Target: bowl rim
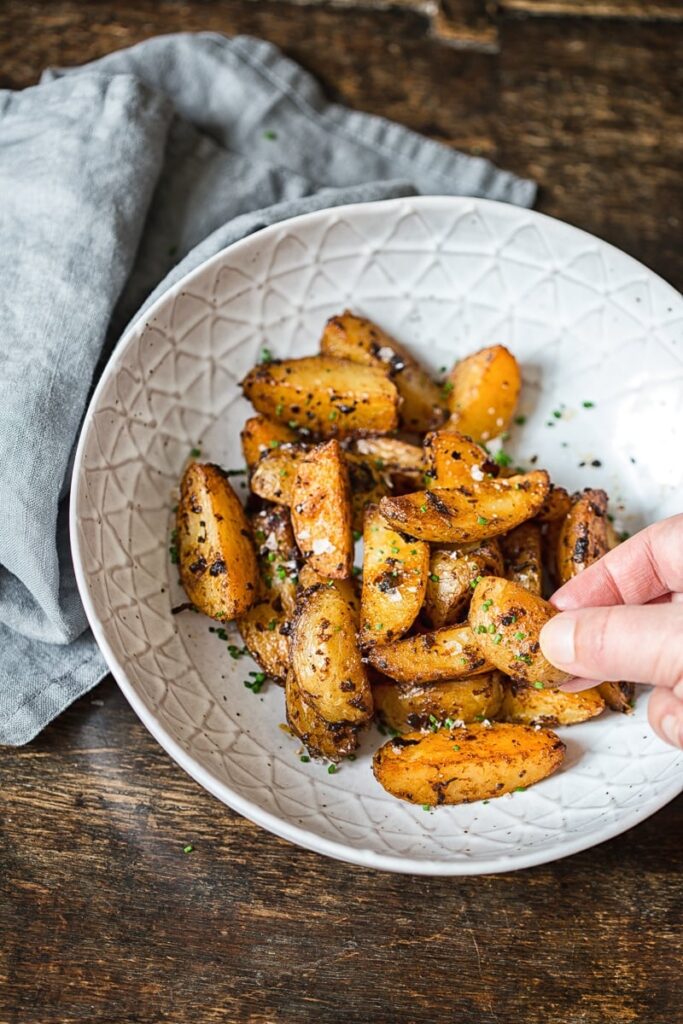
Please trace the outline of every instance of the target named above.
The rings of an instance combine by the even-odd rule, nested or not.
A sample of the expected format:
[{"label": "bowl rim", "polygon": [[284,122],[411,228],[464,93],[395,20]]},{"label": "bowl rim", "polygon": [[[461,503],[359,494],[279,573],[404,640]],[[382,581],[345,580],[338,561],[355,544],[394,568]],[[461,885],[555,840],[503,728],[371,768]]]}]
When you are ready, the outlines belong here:
[{"label": "bowl rim", "polygon": [[493,200],[465,196],[432,195],[403,197],[329,207],[276,222],[226,246],[186,273],[132,320],[117,343],[106,364],[92,395],[82,422],[72,470],[69,521],[70,540],[76,581],[90,627],[111,672],[129,704],[154,738],[170,756],[195,782],[233,810],[277,836],[305,849],[354,865],[397,873],[446,877],[469,876],[518,870],[552,862],[596,846],[625,832],[658,811],[683,791],[683,774],[667,786],[650,802],[636,806],[617,820],[571,839],[571,832],[553,846],[544,846],[524,852],[495,854],[473,860],[461,859],[451,863],[445,860],[391,855],[325,838],[310,830],[289,822],[240,795],[185,750],[160,722],[138,693],[111,646],[90,594],[79,533],[78,509],[84,476],[83,461],[87,439],[102,392],[116,372],[132,339],[164,306],[210,267],[220,264],[228,253],[239,254],[240,249],[253,245],[255,239],[266,241],[288,225],[295,226],[323,221],[331,216],[353,216],[360,212],[397,209],[402,206],[439,210],[444,204],[463,208],[492,207],[518,211],[541,222],[549,221],[611,250],[663,284],[680,303],[681,296],[671,285],[633,257],[589,232],[537,211]]}]

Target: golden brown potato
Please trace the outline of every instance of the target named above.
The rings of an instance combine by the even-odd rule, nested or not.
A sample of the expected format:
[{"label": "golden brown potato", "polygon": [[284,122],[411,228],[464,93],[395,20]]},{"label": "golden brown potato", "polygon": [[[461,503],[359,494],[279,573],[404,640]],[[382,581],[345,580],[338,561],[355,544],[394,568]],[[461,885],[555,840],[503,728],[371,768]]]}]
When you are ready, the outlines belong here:
[{"label": "golden brown potato", "polygon": [[375,465],[373,460],[353,452],[345,452],[344,456],[348,468],[351,494],[352,516],[352,525],[354,530],[362,533],[363,529],[365,510],[368,506],[378,503],[387,493],[388,489],[384,474]]},{"label": "golden brown potato", "polygon": [[313,356],[260,364],[250,371],[242,383],[244,393],[258,411],[272,419],[296,425],[327,437],[336,436],[340,437],[359,432],[387,433],[398,427],[399,396],[395,386],[383,370],[370,366],[364,366],[327,356]]},{"label": "golden brown potato", "polygon": [[448,404],[451,415],[448,425],[477,441],[486,441],[501,434],[508,429],[516,408],[521,386],[521,373],[516,359],[505,347],[498,345],[483,349],[464,358],[455,365],[448,378]]},{"label": "golden brown potato", "polygon": [[269,419],[260,415],[248,418],[241,433],[242,448],[246,464],[250,470],[254,468],[264,454],[278,448],[280,444],[296,442],[298,438],[296,432],[284,424]]},{"label": "golden brown potato", "polygon": [[299,460],[291,500],[292,524],[295,538],[303,556],[318,573],[331,578],[347,578],[352,572],[354,547],[351,522],[351,501],[348,469],[338,441],[332,439],[313,448]]},{"label": "golden brown potato", "polygon": [[621,681],[617,682],[607,681],[600,684],[597,688],[600,695],[607,705],[611,710],[626,714],[632,714],[634,706],[635,688],[634,683]]},{"label": "golden brown potato", "polygon": [[419,613],[424,597],[429,567],[429,549],[425,543],[406,539],[389,527],[376,506],[371,506],[365,513],[363,577],[361,605],[361,641],[363,645],[382,643],[401,636],[410,628]]},{"label": "golden brown potato", "polygon": [[253,493],[266,500],[282,505],[290,505],[299,462],[309,450],[307,445],[286,443],[264,455],[254,468],[251,477],[250,485]]},{"label": "golden brown potato", "polygon": [[468,543],[482,540],[507,532],[533,516],[543,503],[549,484],[546,471],[535,471],[530,473],[501,480],[473,481],[468,488],[427,490],[401,496],[382,498],[379,508],[383,516],[395,529],[420,539],[440,543]]},{"label": "golden brown potato", "polygon": [[424,452],[425,472],[431,479],[430,488],[457,488],[461,486],[470,487],[473,481],[479,482],[485,479],[498,476],[500,467],[491,460],[486,451],[469,438],[455,431],[443,431],[428,433],[424,440]]},{"label": "golden brown potato", "polygon": [[328,722],[364,722],[370,719],[373,709],[370,685],[357,643],[355,613],[335,586],[319,584],[301,591],[298,596],[296,613],[291,627],[291,665],[305,700]]},{"label": "golden brown potato", "polygon": [[465,617],[471,597],[475,580],[482,575],[501,575],[503,571],[503,562],[498,540],[492,538],[477,545],[454,546],[452,550],[439,548],[432,550],[423,611],[426,619],[433,627],[438,628],[460,622]]},{"label": "golden brown potato", "polygon": [[320,716],[303,694],[297,682],[294,672],[290,671],[286,677],[285,690],[286,715],[289,726],[293,733],[302,740],[312,757],[321,757],[337,762],[354,751],[358,745],[359,726],[346,722],[329,722]]},{"label": "golden brown potato", "polygon": [[391,681],[374,682],[372,687],[375,710],[387,726],[399,732],[428,729],[434,730],[440,726],[465,723],[495,718],[499,711],[503,696],[500,673],[492,672],[460,680],[426,684],[410,684],[402,685]]},{"label": "golden brown potato", "polygon": [[509,580],[519,584],[534,594],[541,595],[543,574],[540,527],[534,520],[522,524],[500,539],[500,543],[505,561],[506,575]]},{"label": "golden brown potato", "polygon": [[521,585],[504,579],[489,576],[481,578],[474,590],[469,613],[470,626],[483,655],[494,666],[509,676],[526,682],[538,689],[555,688],[571,677],[549,663],[541,652],[539,638],[542,626],[557,613],[555,608],[539,596],[531,593]]},{"label": "golden brown potato", "polygon": [[570,511],[563,520],[558,539],[557,556],[557,575],[560,582],[564,583],[600,558],[609,550],[607,510],[608,496],[603,490],[586,489],[580,495],[576,496]]},{"label": "golden brown potato", "polygon": [[368,659],[375,668],[390,678],[402,683],[424,683],[458,679],[492,670],[492,666],[482,653],[469,626],[450,626],[430,633],[421,634],[373,647],[368,651]]},{"label": "golden brown potato", "polygon": [[400,414],[401,423],[406,430],[421,432],[432,429],[442,423],[446,416],[446,411],[442,404],[440,390],[427,373],[404,347],[369,320],[346,312],[342,315],[333,317],[326,323],[320,344],[321,353],[348,360],[358,364],[380,368],[389,375],[395,384],[402,399]]},{"label": "golden brown potato", "polygon": [[257,596],[258,575],[256,558],[245,513],[224,472],[218,466],[193,462],[187,468],[182,478],[180,499],[177,514],[177,538],[180,578],[189,600],[201,612],[219,620],[228,620],[244,613],[252,606]]},{"label": "golden brown potato", "polygon": [[528,685],[508,681],[505,686],[500,713],[500,720],[530,725],[553,726],[564,726],[584,722],[602,713],[605,707],[605,702],[596,686],[577,693],[566,693],[560,690],[540,690]]},{"label": "golden brown potato", "polygon": [[247,649],[263,670],[278,681],[284,681],[289,666],[289,644],[287,623],[295,608],[298,549],[294,541],[288,509],[277,507],[257,512],[251,519],[252,533],[258,553],[259,581],[257,602],[243,615],[237,618],[237,626]]},{"label": "golden brown potato", "polygon": [[376,752],[373,759],[373,771],[378,782],[390,793],[398,798],[427,807],[442,804],[456,804],[491,798],[526,788],[545,778],[557,769],[563,760],[565,744],[550,730],[537,731],[528,726],[493,722],[490,726],[474,724],[452,730],[442,729],[434,733],[415,732],[391,739]]},{"label": "golden brown potato", "polygon": [[540,522],[550,523],[563,518],[570,511],[572,503],[571,499],[567,491],[563,488],[555,485],[551,483],[549,491],[545,501],[535,518]]}]

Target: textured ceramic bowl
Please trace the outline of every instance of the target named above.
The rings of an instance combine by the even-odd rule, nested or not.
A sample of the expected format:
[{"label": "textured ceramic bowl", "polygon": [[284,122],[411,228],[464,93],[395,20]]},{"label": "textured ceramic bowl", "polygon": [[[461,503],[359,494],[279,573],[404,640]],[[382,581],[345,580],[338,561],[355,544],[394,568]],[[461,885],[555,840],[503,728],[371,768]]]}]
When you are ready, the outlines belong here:
[{"label": "textured ceramic bowl", "polygon": [[683,754],[661,744],[646,724],[646,692],[632,717],[612,713],[562,732],[569,750],[562,771],[524,793],[493,801],[426,812],[391,798],[373,779],[370,754],[382,739],[373,728],[356,759],[331,776],[324,765],[300,762],[300,745],[279,727],[284,720],[283,692],[272,684],[256,695],[242,685],[254,663],[233,660],[202,615],[170,612],[183,598],[168,552],[176,483],[192,447],[229,469],[242,464],[238,434],[249,409],[237,385],[266,344],[276,357],[313,353],[326,317],[347,307],[377,320],[436,371],[472,350],[498,341],[510,346],[524,367],[523,427],[515,427],[508,446],[523,464],[533,459],[567,487],[603,486],[610,492],[619,528],[633,529],[680,509],[683,463],[670,453],[683,451],[683,304],[679,295],[646,268],[598,239],[533,212],[487,201],[451,198],[417,198],[346,207],[310,214],[264,230],[216,255],[169,291],[121,341],[95,392],[77,452],[72,497],[72,541],[81,593],[93,631],[122,690],[147,727],[176,761],[217,798],[281,837],[333,857],[387,870],[452,875],[499,871],[542,863],[594,845],[635,825],[683,789]]}]

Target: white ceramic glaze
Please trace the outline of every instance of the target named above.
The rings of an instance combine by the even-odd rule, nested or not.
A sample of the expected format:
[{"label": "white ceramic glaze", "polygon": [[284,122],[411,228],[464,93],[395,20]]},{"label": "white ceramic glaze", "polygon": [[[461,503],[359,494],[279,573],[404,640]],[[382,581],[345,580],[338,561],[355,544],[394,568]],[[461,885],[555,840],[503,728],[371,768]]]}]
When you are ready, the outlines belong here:
[{"label": "white ceramic glaze", "polygon": [[683,301],[668,285],[637,262],[594,237],[534,212],[483,200],[435,197],[403,199],[318,212],[261,231],[215,256],[166,293],[122,339],[95,392],[77,451],[72,496],[72,540],[79,584],[92,629],[118,682],[143,722],[174,759],[218,799],[280,836],[324,854],[380,869],[429,874],[475,874],[539,864],[592,846],[631,827],[670,800],[683,789],[683,754],[662,744],[647,727],[645,692],[632,718],[614,714],[562,731],[569,750],[562,771],[524,793],[488,802],[427,812],[391,798],[373,779],[370,755],[382,738],[372,729],[357,760],[330,776],[324,765],[299,762],[300,745],[279,728],[284,719],[283,692],[272,684],[256,696],[242,685],[254,663],[232,660],[202,615],[170,612],[183,598],[168,552],[176,483],[192,446],[228,469],[242,464],[238,434],[249,409],[237,385],[266,345],[276,357],[313,353],[326,317],[347,307],[377,320],[435,370],[476,349],[499,341],[511,347],[524,367],[523,426],[514,428],[508,446],[525,466],[533,456],[569,489],[598,484],[610,492],[619,528],[632,529],[679,510],[683,484],[683,432]]}]

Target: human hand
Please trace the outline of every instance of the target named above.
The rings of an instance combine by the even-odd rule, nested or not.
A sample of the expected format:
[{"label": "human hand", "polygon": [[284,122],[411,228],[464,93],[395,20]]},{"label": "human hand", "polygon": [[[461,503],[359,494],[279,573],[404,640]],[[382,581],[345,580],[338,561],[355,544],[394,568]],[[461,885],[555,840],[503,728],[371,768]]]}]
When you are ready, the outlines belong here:
[{"label": "human hand", "polygon": [[574,693],[604,680],[625,680],[655,684],[649,703],[649,717],[652,728],[667,742],[683,748],[683,513],[650,526],[626,541],[562,586],[551,598],[551,603],[562,612],[544,626],[540,635],[541,648],[548,661],[577,677],[561,688]]}]

